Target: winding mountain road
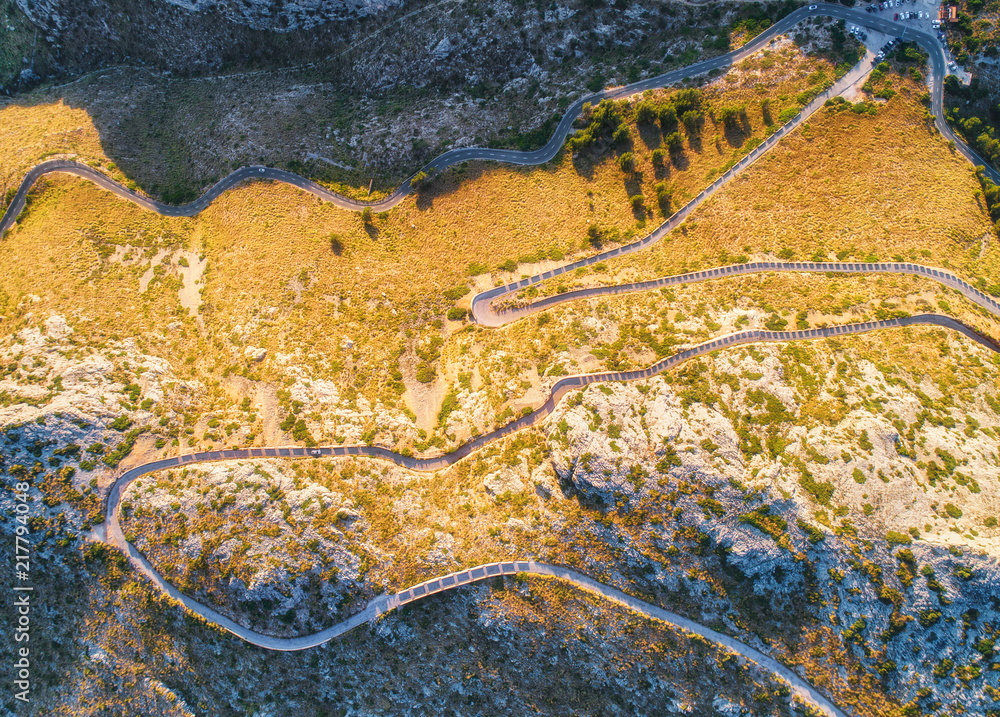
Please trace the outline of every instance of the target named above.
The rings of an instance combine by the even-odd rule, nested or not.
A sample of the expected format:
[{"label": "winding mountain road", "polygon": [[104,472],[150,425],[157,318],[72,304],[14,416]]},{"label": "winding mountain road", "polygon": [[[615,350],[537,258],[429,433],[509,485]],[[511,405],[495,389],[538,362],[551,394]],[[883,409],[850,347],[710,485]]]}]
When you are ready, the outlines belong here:
[{"label": "winding mountain road", "polygon": [[[828,16],[916,42],[928,52],[931,66],[930,85],[935,123],[944,136],[955,142],[956,149],[975,164],[982,165],[994,182],[1000,184],[1000,175],[953,133],[944,118],[943,85],[947,62],[942,45],[933,35],[873,15],[832,4],[820,3],[794,11],[737,50],[654,77],[582,97],[570,105],[547,143],[539,149],[527,152],[486,148],[457,148],[441,154],[422,168],[420,172],[433,173],[463,161],[484,160],[523,165],[540,165],[553,159],[562,147],[585,103],[625,97],[645,90],[670,86],[686,78],[725,68],[762,49],[777,35],[785,33],[802,20],[812,16]],[[246,180],[280,181],[292,185],[344,209],[360,211],[366,208],[379,212],[390,210],[412,192],[411,177],[385,198],[374,202],[365,202],[341,195],[296,174],[275,168],[256,166],[243,167],[228,175],[191,203],[178,206],[163,203],[131,190],[90,166],[68,160],[53,160],[37,165],[27,173],[0,221],[0,237],[12,226],[25,205],[28,192],[40,177],[53,172],[69,173],[90,180],[121,197],[165,216],[193,216],[201,212],[223,193]],[[866,57],[835,85],[837,92],[828,91],[805,107],[799,115],[783,127],[755,152],[754,159],[773,145],[775,140],[793,130],[821,106],[824,99],[843,91],[868,71]],[[698,197],[698,204],[752,162],[746,159]],[[677,212],[686,216],[695,207],[696,203]],[[667,223],[675,220],[676,214]]]},{"label": "winding mountain road", "polygon": [[950,272],[938,268],[904,262],[752,262],[728,265],[640,282],[584,288],[546,297],[535,302],[497,310],[492,303],[540,282],[627,252],[616,249],[556,268],[546,272],[480,293],[472,301],[472,316],[477,323],[489,327],[499,327],[523,317],[565,303],[598,296],[624,294],[736,276],[775,272],[796,273],[870,274],[877,273],[906,274],[928,278],[960,293],[972,302],[996,316],[1000,316],[1000,302]]},{"label": "winding mountain road", "polygon": [[568,568],[529,561],[512,561],[483,565],[433,579],[388,596],[380,596],[370,601],[363,611],[314,635],[284,638],[258,634],[188,596],[169,583],[125,537],[119,519],[120,502],[129,485],[143,475],[170,468],[214,461],[274,457],[317,457],[358,456],[387,460],[416,471],[435,471],[452,464],[486,444],[543,421],[565,393],[596,382],[644,380],[692,358],[739,344],[812,340],[918,325],[933,325],[955,330],[998,354],[999,344],[949,316],[930,314],[902,318],[797,331],[743,331],[709,341],[680,352],[642,370],[581,375],[559,379],[546,403],[534,412],[470,442],[451,453],[433,458],[412,458],[381,447],[367,445],[308,448],[297,446],[218,450],[169,457],[131,468],[119,475],[109,492],[104,530],[106,541],[122,549],[132,566],[194,614],[244,640],[262,648],[288,651],[305,649],[325,643],[400,606],[490,577],[523,572],[557,577],[619,603],[643,615],[699,635],[773,672],[790,684],[795,693],[831,717],[847,717],[832,702],[791,669],[746,644],[604,584]]},{"label": "winding mountain road", "polygon": [[[386,460],[413,470],[434,471],[449,466],[490,443],[546,420],[564,394],[597,382],[645,380],[694,357],[741,344],[811,340],[919,325],[934,325],[957,331],[992,351],[1000,353],[997,343],[953,318],[933,314],[797,331],[742,331],[699,344],[640,370],[579,375],[558,379],[545,403],[533,412],[469,442],[447,455],[419,459],[371,445],[307,448],[296,446],[208,451],[165,458],[128,469],[118,476],[110,491],[106,511],[105,539],[124,550],[131,564],[191,612],[255,645],[272,650],[299,650],[320,645],[397,607],[487,578],[522,572],[557,577],[617,602],[641,614],[701,636],[752,661],[784,679],[798,695],[832,717],[847,715],[789,668],[744,643],[606,585],[570,569],[526,560],[487,564],[430,580],[392,595],[376,597],[361,613],[314,635],[283,639],[255,633],[180,592],[163,578],[123,534],[119,520],[120,502],[129,485],[141,476],[164,469],[212,461],[274,457],[361,456]],[[829,97],[840,93],[868,72],[863,60],[837,83],[647,237],[636,242],[478,295],[473,301],[473,317],[484,326],[498,326],[563,302],[610,293],[621,293],[759,272],[786,271],[856,273],[891,272],[926,276],[955,289],[994,315],[1000,315],[1000,304],[950,273],[914,264],[801,263],[753,262],[616,287],[595,287],[553,297],[506,311],[495,311],[491,303],[544,280],[583,266],[642,249],[663,237],[701,203],[798,126]],[[943,81],[947,58],[935,37],[886,20],[837,5],[822,4],[797,10],[737,51],[650,79],[583,97],[571,105],[544,148],[530,152],[473,148],[451,150],[434,159],[421,171],[439,171],[456,163],[476,159],[535,166],[553,159],[561,148],[585,102],[616,98],[675,83],[686,77],[723,68],[764,47],[774,37],[809,16],[827,15],[918,42],[930,54],[932,106],[940,132],[956,142],[956,149],[976,164],[985,164],[953,134],[943,119]],[[230,174],[189,205],[170,206],[135,193],[90,166],[58,159],[35,166],[26,176],[0,223],[0,236],[12,226],[24,206],[28,191],[39,178],[50,172],[67,172],[87,179],[147,209],[168,216],[194,216],[220,195],[242,181],[257,179],[285,182],[346,209],[384,211],[398,204],[411,190],[409,179],[382,201],[367,203],[339,195],[297,175],[268,167],[247,167]],[[995,182],[1000,176],[988,169]]]},{"label": "winding mountain road", "polygon": [[143,571],[169,595],[189,609],[223,629],[257,646],[277,651],[297,651],[319,646],[361,625],[375,620],[387,612],[435,595],[487,579],[524,573],[557,578],[622,605],[641,615],[704,638],[775,674],[789,685],[795,695],[818,708],[829,717],[848,717],[820,692],[790,668],[741,641],[703,626],[680,615],[596,581],[572,569],[528,560],[519,560],[488,563],[434,578],[391,595],[380,596],[370,601],[364,610],[348,619],[313,635],[293,638],[279,638],[254,633],[186,596],[161,578],[137,551],[129,559],[142,561],[146,566]]}]

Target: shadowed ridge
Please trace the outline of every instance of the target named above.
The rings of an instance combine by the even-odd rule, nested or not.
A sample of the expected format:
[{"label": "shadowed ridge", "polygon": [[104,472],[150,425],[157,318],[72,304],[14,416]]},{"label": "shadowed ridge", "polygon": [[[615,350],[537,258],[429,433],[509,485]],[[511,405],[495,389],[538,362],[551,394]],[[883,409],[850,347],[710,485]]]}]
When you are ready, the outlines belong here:
[{"label": "shadowed ridge", "polygon": [[740,641],[717,632],[564,567],[526,561],[491,563],[430,580],[389,596],[376,597],[359,613],[314,635],[286,638],[258,634],[181,592],[161,576],[149,562],[125,537],[118,520],[122,492],[140,476],[175,466],[223,460],[276,457],[363,456],[387,460],[414,470],[433,471],[450,465],[490,442],[543,421],[554,409],[561,395],[599,381],[629,381],[649,378],[691,358],[723,348],[749,343],[798,341],[863,333],[882,329],[921,325],[936,325],[955,330],[995,352],[1000,353],[1000,344],[950,316],[930,314],[798,331],[742,331],[709,341],[678,353],[645,369],[565,377],[556,383],[548,400],[540,409],[438,458],[416,459],[376,446],[327,447],[307,449],[299,446],[219,450],[165,458],[126,470],[118,476],[108,496],[105,531],[107,542],[122,549],[132,566],[192,613],[250,643],[269,650],[301,650],[320,645],[405,604],[490,577],[523,572],[557,577],[617,602],[637,612],[701,636],[760,665],[788,682],[799,696],[820,708],[828,717],[847,717],[827,698],[789,668]]},{"label": "shadowed ridge", "polygon": [[[625,97],[646,90],[672,85],[686,78],[726,67],[761,49],[774,37],[785,32],[805,18],[820,15],[847,20],[892,35],[909,36],[929,53],[931,68],[932,111],[936,125],[945,137],[955,142],[956,149],[974,164],[982,165],[994,182],[1000,184],[1000,174],[953,133],[944,118],[943,86],[946,64],[942,47],[934,36],[866,13],[854,11],[842,6],[823,3],[797,9],[737,50],[647,79],[580,98],[569,106],[547,143],[539,150],[523,151],[482,148],[457,148],[439,155],[419,171],[427,173],[438,172],[457,163],[473,160],[487,160],[530,166],[542,164],[554,158],[563,145],[585,103]],[[329,190],[313,181],[284,170],[257,166],[240,168],[221,180],[200,197],[189,204],[178,206],[166,204],[134,192],[86,164],[64,160],[54,160],[37,165],[27,173],[11,203],[0,220],[0,237],[12,226],[23,209],[28,191],[41,176],[51,172],[65,172],[91,180],[100,186],[142,207],[166,216],[194,216],[211,204],[219,195],[243,181],[254,179],[281,181],[304,190],[343,209],[360,212],[366,208],[379,212],[390,210],[412,192],[411,176],[385,198],[372,202],[360,201]],[[782,130],[791,131],[814,110],[815,100]],[[713,192],[736,173],[720,179],[710,187]],[[770,139],[762,148],[774,146]],[[851,71],[858,71],[864,60]]]}]

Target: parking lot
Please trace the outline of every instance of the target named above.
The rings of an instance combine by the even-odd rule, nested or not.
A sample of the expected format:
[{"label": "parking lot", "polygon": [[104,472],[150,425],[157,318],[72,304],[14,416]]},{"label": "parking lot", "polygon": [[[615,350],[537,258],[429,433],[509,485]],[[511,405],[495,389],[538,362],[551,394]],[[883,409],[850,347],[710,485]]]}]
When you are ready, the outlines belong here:
[{"label": "parking lot", "polygon": [[[945,29],[938,20],[939,13],[942,3],[938,0],[884,0],[883,2],[867,3],[860,3],[854,8],[874,14],[882,18],[900,23],[901,25],[935,35],[941,40],[946,49],[949,72],[958,76],[961,81],[968,83],[969,79],[967,73],[956,64],[948,52],[945,40]],[[870,47],[884,48],[885,43],[875,45],[870,40],[866,43]]]}]

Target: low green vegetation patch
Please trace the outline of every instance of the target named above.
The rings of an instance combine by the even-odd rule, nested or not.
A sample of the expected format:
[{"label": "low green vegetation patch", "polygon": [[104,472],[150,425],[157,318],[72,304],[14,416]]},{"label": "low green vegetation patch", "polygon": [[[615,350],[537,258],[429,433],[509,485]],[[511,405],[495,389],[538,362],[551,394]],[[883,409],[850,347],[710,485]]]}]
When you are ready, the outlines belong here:
[{"label": "low green vegetation patch", "polygon": [[739,516],[740,522],[751,525],[767,535],[769,535],[777,541],[784,537],[788,529],[787,521],[779,515],[771,514],[771,508],[767,504],[747,513]]}]

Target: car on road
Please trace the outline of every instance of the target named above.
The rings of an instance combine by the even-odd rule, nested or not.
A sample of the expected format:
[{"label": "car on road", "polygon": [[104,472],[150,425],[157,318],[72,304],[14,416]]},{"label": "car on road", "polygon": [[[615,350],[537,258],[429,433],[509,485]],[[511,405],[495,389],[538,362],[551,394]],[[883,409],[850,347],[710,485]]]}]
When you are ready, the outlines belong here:
[{"label": "car on road", "polygon": [[265,169],[264,168],[260,168],[259,171],[260,173],[264,173],[265,171]]},{"label": "car on road", "polygon": [[317,457],[322,456],[322,452],[319,448],[309,449],[309,454],[312,456]]},{"label": "car on road", "polygon": [[818,7],[818,5],[810,5],[809,8],[809,10],[816,10]]}]

